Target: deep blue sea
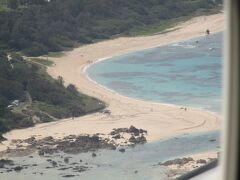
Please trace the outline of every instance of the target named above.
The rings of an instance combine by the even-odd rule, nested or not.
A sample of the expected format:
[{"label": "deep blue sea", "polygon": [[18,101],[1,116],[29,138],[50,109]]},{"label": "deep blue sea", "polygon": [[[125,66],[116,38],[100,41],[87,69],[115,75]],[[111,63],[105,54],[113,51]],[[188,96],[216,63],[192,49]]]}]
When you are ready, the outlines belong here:
[{"label": "deep blue sea", "polygon": [[158,47],[136,52],[114,57],[107,60],[96,63],[87,69],[87,73],[90,78],[109,89],[123,95],[139,99],[183,106],[190,106],[220,113],[221,109],[222,65],[223,64],[222,45],[223,33],[217,33],[212,35],[196,38],[191,40]]}]

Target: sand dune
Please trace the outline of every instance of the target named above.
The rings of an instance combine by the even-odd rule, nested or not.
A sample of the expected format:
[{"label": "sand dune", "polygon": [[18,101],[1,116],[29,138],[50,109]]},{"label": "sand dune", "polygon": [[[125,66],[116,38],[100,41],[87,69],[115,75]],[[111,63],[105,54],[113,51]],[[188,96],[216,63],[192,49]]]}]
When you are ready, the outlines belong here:
[{"label": "sand dune", "polygon": [[102,100],[108,104],[107,109],[111,110],[111,115],[100,113],[96,113],[73,119],[65,119],[54,122],[44,124],[40,124],[34,127],[20,130],[14,130],[4,135],[9,140],[2,145],[1,144],[0,149],[4,149],[12,139],[24,139],[33,135],[37,135],[42,137],[52,135],[50,136],[60,137],[71,134],[90,133],[109,133],[113,128],[134,126],[148,130],[147,140],[152,141],[184,133],[201,132],[219,129],[220,125],[220,118],[215,114],[192,108],[188,108],[186,112],[177,106],[172,106],[156,103],[147,102],[122,96],[107,90],[90,81],[85,75],[83,71],[86,66],[102,58],[109,57],[135,51],[157,46],[184,40],[190,39],[194,37],[205,35],[205,30],[208,28],[212,32],[219,32],[224,30],[224,14],[219,14],[194,18],[175,27],[175,30],[165,34],[151,36],[133,37],[123,37],[87,45],[74,49],[73,51],[67,52],[65,56],[58,58],[50,58],[55,62],[55,66],[48,69],[48,73],[53,77],[62,76],[66,84],[71,83],[75,84],[79,91]]}]

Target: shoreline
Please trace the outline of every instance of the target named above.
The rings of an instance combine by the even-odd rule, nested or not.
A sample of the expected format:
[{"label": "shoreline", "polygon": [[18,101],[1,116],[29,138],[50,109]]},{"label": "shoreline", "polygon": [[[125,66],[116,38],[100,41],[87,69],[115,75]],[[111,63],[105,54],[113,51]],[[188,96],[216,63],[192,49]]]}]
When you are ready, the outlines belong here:
[{"label": "shoreline", "polygon": [[[191,106],[181,105],[166,103],[162,102],[158,102],[149,100],[145,100],[143,99],[137,98],[126,96],[123,95],[99,83],[91,78],[86,74],[84,74],[88,80],[100,87],[104,89],[105,89],[105,90],[117,95],[117,96],[121,96],[125,98],[133,99],[137,101],[150,103],[154,105],[154,104],[158,105],[162,105],[171,107],[180,108],[184,107],[193,109],[194,110],[202,111],[208,113],[212,114],[219,117],[220,118],[221,118],[221,114],[217,112],[212,111],[202,108],[195,107]],[[95,62],[89,66],[85,66],[86,69],[83,70],[85,70],[89,69],[88,68],[96,63],[99,63],[99,61],[97,62]],[[106,60],[108,59],[107,57]],[[103,59],[102,61],[104,61]]]},{"label": "shoreline", "polygon": [[[164,105],[172,107],[180,108],[184,107],[193,109],[209,113],[214,115],[218,117],[219,118],[221,118],[221,113],[219,112],[212,111],[199,107],[190,106],[173,104],[170,103],[158,102],[151,100],[146,100],[139,98],[127,96],[124,95],[99,83],[90,77],[87,71],[90,67],[96,65],[94,64],[100,63],[103,61],[111,61],[112,58],[138,52],[156,48],[164,46],[173,45],[175,45],[181,42],[185,42],[191,40],[193,40],[197,38],[201,38],[205,37],[205,35],[201,35],[197,37],[195,37],[181,41],[179,41],[168,44],[159,45],[151,47],[136,51],[128,52],[118,55],[108,57],[104,57],[85,65],[82,69],[82,71],[81,73],[90,81],[98,86],[119,96],[120,96],[131,99],[137,100],[141,102],[146,102],[154,104]],[[216,34],[221,32],[215,32],[211,34]]]},{"label": "shoreline", "polygon": [[[99,112],[80,117],[76,117],[74,120],[70,118],[44,124],[39,124],[34,127],[11,131],[3,135],[9,140],[0,145],[0,149],[6,149],[12,139],[25,139],[34,135],[42,138],[47,136],[62,137],[66,135],[84,133],[89,134],[100,133],[104,133],[108,132],[114,128],[128,127],[131,125],[141,128],[145,128],[149,133],[147,137],[148,141],[150,142],[185,133],[200,132],[207,132],[220,129],[220,119],[212,113],[190,107],[186,113],[180,109],[180,106],[174,105],[169,106],[165,104],[134,99],[108,91],[102,87],[91,82],[83,73],[84,68],[89,65],[89,61],[94,62],[105,57],[111,57],[132,52],[178,42],[182,41],[203,35],[207,24],[213,32],[218,32],[223,31],[223,13],[219,14],[194,18],[177,26],[181,28],[169,33],[159,35],[139,37],[124,37],[83,46],[75,49],[70,52],[66,52],[65,56],[58,58],[50,58],[56,65],[47,70],[49,74],[55,78],[58,76],[62,76],[67,84],[71,83],[76,85],[80,92],[99,99],[103,101],[107,104],[107,108],[112,113],[108,115]],[[202,27],[198,31],[197,25]],[[207,18],[209,21],[205,22]],[[201,23],[202,20],[205,24]]]}]

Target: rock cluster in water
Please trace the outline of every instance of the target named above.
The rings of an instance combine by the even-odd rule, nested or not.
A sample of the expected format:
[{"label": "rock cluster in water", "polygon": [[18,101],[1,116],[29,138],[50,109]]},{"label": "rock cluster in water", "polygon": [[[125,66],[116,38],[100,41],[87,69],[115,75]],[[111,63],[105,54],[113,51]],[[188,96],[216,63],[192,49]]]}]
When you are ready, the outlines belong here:
[{"label": "rock cluster in water", "polygon": [[[9,148],[5,151],[0,152],[0,156],[28,156],[28,158],[34,158],[33,153],[37,152],[38,155],[44,158],[47,158],[48,165],[45,167],[46,169],[55,168],[60,171],[64,172],[71,169],[73,174],[67,174],[61,173],[60,175],[65,178],[69,177],[73,177],[84,171],[91,169],[87,162],[84,162],[81,160],[77,162],[71,162],[70,158],[72,157],[67,156],[61,156],[61,161],[57,161],[52,158],[62,153],[69,154],[76,154],[80,153],[91,152],[92,159],[98,157],[97,150],[101,149],[116,150],[122,153],[126,152],[126,147],[133,147],[138,144],[142,144],[147,142],[146,136],[148,131],[141,129],[139,129],[133,126],[128,127],[130,128],[121,128],[113,129],[108,135],[102,134],[86,135],[70,135],[65,137],[61,139],[57,139],[51,136],[40,139],[33,137],[23,140],[18,139],[12,140],[12,144],[17,148]],[[7,172],[19,172],[30,167],[38,166],[38,164],[34,164],[24,165],[14,164],[13,160],[4,159],[0,159],[0,173]],[[38,174],[43,175],[43,172],[33,172],[33,174]],[[124,144],[120,143],[124,141]]]},{"label": "rock cluster in water", "polygon": [[188,163],[192,161],[194,161],[194,159],[190,157],[186,158],[185,157],[183,158],[179,158],[172,160],[167,161],[163,163],[159,163],[159,165],[169,166],[172,165],[183,165]]},{"label": "rock cluster in water", "polygon": [[[6,151],[0,152],[0,156],[2,154],[16,156],[25,156],[37,151],[40,156],[44,156],[46,154],[50,154],[62,152],[69,154],[75,154],[87,152],[93,152],[99,149],[103,149],[116,150],[120,146],[132,146],[139,144],[147,143],[146,134],[147,136],[147,130],[139,129],[133,126],[128,127],[130,128],[120,128],[114,129],[107,135],[100,134],[88,135],[71,135],[67,136],[62,139],[56,139],[50,136],[40,139],[33,137],[23,140],[12,140],[12,144],[15,144],[16,149],[12,149],[8,148]],[[125,140],[125,145],[118,143],[119,138]],[[126,139],[122,134],[127,134],[129,138]],[[121,153],[126,151],[120,150]],[[97,155],[93,154],[93,158]],[[123,147],[120,149],[124,149]]]}]

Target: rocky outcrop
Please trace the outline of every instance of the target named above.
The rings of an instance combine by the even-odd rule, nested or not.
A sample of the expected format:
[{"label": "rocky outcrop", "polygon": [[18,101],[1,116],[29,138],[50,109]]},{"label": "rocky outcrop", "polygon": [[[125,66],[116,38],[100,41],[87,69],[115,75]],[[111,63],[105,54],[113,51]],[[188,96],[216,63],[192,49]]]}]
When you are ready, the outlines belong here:
[{"label": "rocky outcrop", "polygon": [[[119,128],[115,129],[108,135],[101,134],[87,135],[70,135],[65,137],[61,139],[56,139],[51,136],[46,137],[41,139],[37,139],[36,137],[31,137],[27,139],[23,140],[12,140],[12,144],[15,144],[17,148],[15,149],[10,149],[10,148],[3,152],[0,152],[0,154],[4,154],[4,153],[9,155],[13,154],[14,156],[18,156],[17,153],[22,156],[30,155],[32,153],[37,151],[40,156],[44,156],[51,155],[55,153],[63,152],[69,154],[76,154],[86,152],[93,152],[93,158],[96,154],[94,152],[100,149],[116,150],[118,146],[133,146],[137,144],[143,144],[147,142],[146,136],[148,131],[141,129],[139,129],[133,126],[128,127],[130,128]],[[117,141],[120,140],[121,142]]]},{"label": "rocky outcrop", "polygon": [[4,159],[0,159],[0,169],[3,168],[5,168],[6,165],[9,166],[15,165],[14,164],[12,160]]},{"label": "rocky outcrop", "polygon": [[189,157],[187,158],[183,157],[185,158],[179,158],[172,160],[167,161],[163,163],[159,163],[159,165],[167,166],[174,165],[183,165],[189,163],[190,161],[194,161],[193,158]]}]

